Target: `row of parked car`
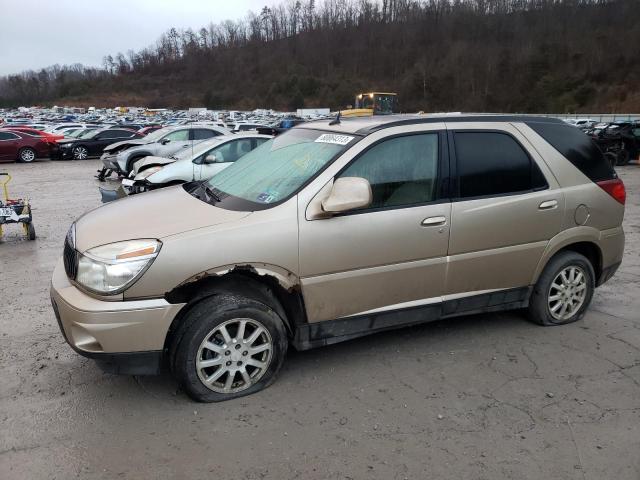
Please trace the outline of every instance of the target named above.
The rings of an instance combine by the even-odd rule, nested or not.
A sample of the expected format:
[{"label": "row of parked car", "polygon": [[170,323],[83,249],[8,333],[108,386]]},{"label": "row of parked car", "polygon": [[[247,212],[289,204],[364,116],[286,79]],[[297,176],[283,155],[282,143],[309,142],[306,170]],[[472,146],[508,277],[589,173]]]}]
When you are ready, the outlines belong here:
[{"label": "row of parked car", "polygon": [[103,168],[98,172],[98,179],[103,180],[115,172],[122,180],[122,188],[117,191],[101,189],[104,201],[109,201],[123,195],[130,195],[195,180],[207,180],[268,140],[272,136],[254,132],[233,134],[222,127],[215,126],[193,125],[191,126],[164,127],[143,138],[124,140],[107,146],[102,155]]},{"label": "row of parked car", "polygon": [[28,124],[8,124],[0,128],[0,161],[7,161],[32,162],[37,158],[48,157],[55,159],[85,159],[92,155],[100,155],[104,147],[116,141],[132,138],[141,138],[160,127],[160,125],[114,125],[108,126],[85,124],[73,124],[63,123],[58,125]]},{"label": "row of parked car", "polygon": [[[215,122],[183,123],[171,126],[145,123],[121,123],[110,125],[66,122],[57,124],[35,123],[8,123],[0,126],[0,161],[33,162],[36,158],[49,157],[55,160],[71,159],[82,160],[95,156],[99,156],[112,144],[119,143],[117,150],[119,152],[133,146],[156,143],[158,139],[164,142],[164,147],[143,155],[170,155],[174,153],[173,147],[180,143],[180,147],[184,148],[217,135],[226,135],[238,133],[254,133],[258,131],[262,134],[275,135],[305,120],[293,117],[285,117],[269,124],[244,121],[226,123],[221,121]],[[131,170],[130,166],[124,165],[118,168],[113,166],[118,173],[125,173]],[[138,151],[127,152],[127,160],[140,158]],[[149,135],[163,128],[161,133],[155,136]]]},{"label": "row of parked car", "polygon": [[603,152],[605,156],[612,166],[626,165],[632,159],[638,159],[640,152],[640,121],[635,120],[608,122],[599,122],[589,119],[581,119],[571,123],[591,137]]}]

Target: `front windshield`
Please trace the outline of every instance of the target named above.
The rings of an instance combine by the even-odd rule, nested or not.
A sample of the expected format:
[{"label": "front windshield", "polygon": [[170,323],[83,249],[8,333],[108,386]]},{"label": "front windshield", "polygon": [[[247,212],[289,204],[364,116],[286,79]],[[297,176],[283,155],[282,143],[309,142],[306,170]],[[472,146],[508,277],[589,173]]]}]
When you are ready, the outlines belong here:
[{"label": "front windshield", "polygon": [[94,137],[100,132],[104,130],[96,129],[89,129],[87,130],[82,130],[77,136],[76,134],[76,138],[89,139]]},{"label": "front windshield", "polygon": [[317,130],[294,129],[268,141],[242,157],[208,181],[208,186],[220,193],[219,197],[231,196],[262,205],[277,203],[289,197],[341,152],[345,150],[347,144],[354,140],[354,136],[322,132]]},{"label": "front windshield", "polygon": [[78,138],[85,134],[87,131],[88,130],[80,129],[82,130],[77,130],[69,134],[68,137],[73,138]]},{"label": "front windshield", "polygon": [[144,141],[154,142],[160,139],[165,135],[170,132],[174,129],[170,127],[165,127],[154,131],[144,137]]}]

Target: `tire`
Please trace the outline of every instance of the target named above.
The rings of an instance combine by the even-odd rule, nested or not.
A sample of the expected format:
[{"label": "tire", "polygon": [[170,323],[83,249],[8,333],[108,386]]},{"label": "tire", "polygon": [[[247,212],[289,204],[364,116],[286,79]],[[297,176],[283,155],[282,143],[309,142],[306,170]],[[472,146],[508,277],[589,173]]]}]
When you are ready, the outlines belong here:
[{"label": "tire", "polygon": [[[241,296],[222,294],[203,299],[191,307],[175,334],[169,350],[171,369],[186,393],[193,399],[200,402],[219,402],[252,394],[269,386],[274,380],[284,361],[288,344],[286,331],[282,320],[274,310],[262,303]],[[239,332],[241,322],[245,322],[244,335]],[[197,367],[197,359],[201,362],[202,367]],[[227,334],[226,339],[222,331],[223,327]],[[251,342],[252,335],[259,336]],[[257,354],[248,350],[252,347]]]},{"label": "tire", "polygon": [[36,157],[36,153],[35,150],[29,147],[25,147],[20,150],[18,154],[18,161],[25,163],[30,163],[34,161]]},{"label": "tire", "polygon": [[625,149],[624,149],[618,152],[616,163],[619,166],[623,166],[628,164],[630,160],[630,156],[629,152]]},{"label": "tire", "polygon": [[73,158],[76,160],[85,160],[88,158],[89,154],[88,149],[84,146],[80,145],[73,148],[72,155],[73,153]]},{"label": "tire", "polygon": [[36,238],[36,232],[33,223],[28,223],[27,230],[28,239],[31,241],[35,240]]},{"label": "tire", "polygon": [[132,170],[133,170],[135,162],[145,157],[145,155],[141,155],[131,158],[127,163],[127,171],[125,172],[127,176]]},{"label": "tire", "polygon": [[[574,322],[581,319],[584,315],[591,301],[595,287],[595,273],[591,262],[581,254],[570,251],[565,251],[557,254],[550,260],[535,285],[529,302],[528,315],[529,319],[535,323],[545,326],[562,325]],[[565,282],[562,276],[563,272],[568,281],[572,279],[573,270],[573,281]],[[560,285],[566,290],[559,290]]]}]

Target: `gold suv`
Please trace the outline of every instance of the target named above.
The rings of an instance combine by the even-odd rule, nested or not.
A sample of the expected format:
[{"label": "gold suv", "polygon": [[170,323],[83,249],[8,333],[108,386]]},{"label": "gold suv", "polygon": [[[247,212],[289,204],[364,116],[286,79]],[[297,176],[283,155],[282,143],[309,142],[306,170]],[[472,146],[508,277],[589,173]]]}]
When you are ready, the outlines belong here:
[{"label": "gold suv", "polygon": [[212,178],[115,201],[83,215],[69,229],[62,258],[52,277],[52,302],[64,337],[78,353],[93,358],[111,371],[134,374],[156,373],[167,364],[192,398],[201,401],[220,401],[252,393],[270,385],[282,365],[288,345],[303,350],[401,326],[473,313],[527,308],[529,319],[544,326],[565,324],[582,318],[596,288],[612,276],[622,260],[625,188],[595,145],[583,132],[558,120],[521,116],[458,115],[420,116],[406,115],[319,121],[302,124],[263,144]]}]

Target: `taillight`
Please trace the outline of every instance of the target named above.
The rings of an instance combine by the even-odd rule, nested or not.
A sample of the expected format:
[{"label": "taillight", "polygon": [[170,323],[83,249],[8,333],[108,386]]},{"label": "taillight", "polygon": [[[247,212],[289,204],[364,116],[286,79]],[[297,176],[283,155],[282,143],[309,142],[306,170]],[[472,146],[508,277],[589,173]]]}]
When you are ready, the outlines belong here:
[{"label": "taillight", "polygon": [[613,179],[611,180],[607,180],[596,182],[598,186],[602,188],[605,191],[617,201],[623,205],[625,204],[626,198],[626,193],[624,184],[621,179]]}]

